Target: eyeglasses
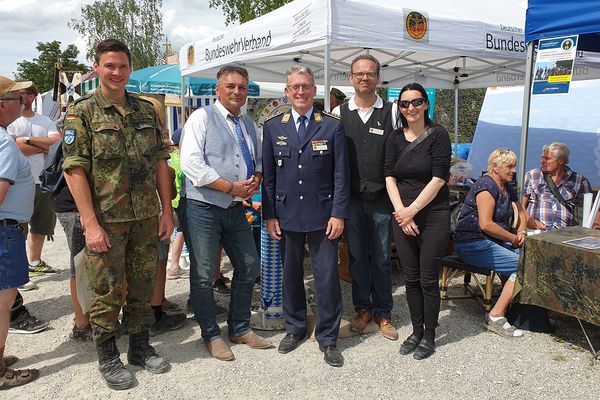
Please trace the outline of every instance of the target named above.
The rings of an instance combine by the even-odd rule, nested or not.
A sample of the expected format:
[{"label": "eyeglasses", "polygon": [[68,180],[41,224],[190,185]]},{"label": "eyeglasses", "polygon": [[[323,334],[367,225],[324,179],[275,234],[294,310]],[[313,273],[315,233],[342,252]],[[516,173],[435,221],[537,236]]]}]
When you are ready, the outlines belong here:
[{"label": "eyeglasses", "polygon": [[12,97],[0,98],[0,100],[7,101],[12,101],[10,100],[19,101],[22,105],[23,101],[23,100],[21,96],[17,97]]},{"label": "eyeglasses", "polygon": [[412,104],[415,108],[423,104],[427,100],[424,98],[414,98],[416,99],[408,100],[403,100],[399,101],[399,107],[407,109]]},{"label": "eyeglasses", "polygon": [[306,92],[314,88],[314,85],[311,85],[304,84],[300,85],[288,85],[287,87],[290,91],[294,92],[298,92],[302,87],[302,90]]},{"label": "eyeglasses", "polygon": [[353,76],[357,79],[362,79],[366,77],[370,79],[373,79],[377,77],[377,73],[369,72],[358,72],[356,73],[352,73]]}]

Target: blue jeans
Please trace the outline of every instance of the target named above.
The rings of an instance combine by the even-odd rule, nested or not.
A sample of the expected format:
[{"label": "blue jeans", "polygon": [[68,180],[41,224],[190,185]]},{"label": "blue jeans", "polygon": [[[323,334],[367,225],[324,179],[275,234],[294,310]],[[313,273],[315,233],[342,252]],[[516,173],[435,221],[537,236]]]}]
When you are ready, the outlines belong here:
[{"label": "blue jeans", "polygon": [[25,284],[29,281],[28,262],[26,255],[25,244],[25,236],[23,228],[19,225],[14,225],[10,226],[0,226],[0,290],[12,289]]},{"label": "blue jeans", "polygon": [[348,242],[349,258],[349,266],[352,276],[352,294],[353,304],[356,310],[363,309],[373,312],[376,316],[390,318],[393,305],[392,293],[390,251],[391,215],[392,209],[387,196],[381,196],[377,200],[371,201],[364,200],[352,193],[350,199],[349,213],[350,217],[346,220],[345,236]]},{"label": "blue jeans", "polygon": [[455,247],[456,253],[461,260],[469,264],[476,266],[487,268],[494,271],[499,275],[507,277],[515,273],[519,259],[520,249],[516,248],[512,248],[511,244],[506,242],[501,245],[489,239],[463,243],[455,242]]},{"label": "blue jeans", "polygon": [[195,317],[200,326],[203,339],[208,342],[220,337],[221,332],[217,320],[212,286],[217,254],[217,247],[220,242],[234,267],[228,317],[229,337],[241,336],[249,331],[250,311],[252,292],[259,269],[260,262],[256,249],[250,225],[247,221],[241,204],[225,209],[200,201],[189,199],[183,199],[180,203],[180,216],[185,239],[190,255],[190,295]]}]

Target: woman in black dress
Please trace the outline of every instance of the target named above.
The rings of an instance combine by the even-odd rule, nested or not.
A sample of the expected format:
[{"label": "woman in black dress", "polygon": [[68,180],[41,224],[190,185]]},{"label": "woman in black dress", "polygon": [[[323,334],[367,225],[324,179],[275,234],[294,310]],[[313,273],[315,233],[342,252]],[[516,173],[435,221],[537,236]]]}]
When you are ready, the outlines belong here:
[{"label": "woman in black dress", "polygon": [[420,84],[412,83],[403,87],[400,93],[398,107],[402,127],[389,136],[386,152],[384,169],[388,194],[394,207],[394,219],[393,230],[396,247],[406,277],[406,294],[414,332],[401,344],[400,353],[404,355],[414,351],[413,357],[419,360],[431,356],[435,350],[435,334],[440,306],[439,279],[441,260],[448,241],[450,232],[449,191],[446,182],[449,176],[451,145],[448,133],[445,128],[433,124],[427,113],[430,105],[425,89]]}]

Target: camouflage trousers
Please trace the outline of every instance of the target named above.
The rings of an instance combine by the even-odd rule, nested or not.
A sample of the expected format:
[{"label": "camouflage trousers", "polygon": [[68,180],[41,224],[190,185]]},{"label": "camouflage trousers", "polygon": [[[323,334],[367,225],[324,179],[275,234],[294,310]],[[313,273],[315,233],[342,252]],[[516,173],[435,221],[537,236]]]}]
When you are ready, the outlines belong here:
[{"label": "camouflage trousers", "polygon": [[[119,223],[101,223],[109,238],[111,247],[106,253],[93,253],[86,248],[85,266],[90,286],[93,292],[90,314],[94,342],[101,343],[112,337],[119,338],[121,330],[118,317],[122,307],[124,320],[129,333],[138,333],[148,329],[154,322],[154,314],[150,304],[153,293],[158,263],[157,217],[142,220]],[[126,304],[123,307],[122,287],[127,281]]]}]

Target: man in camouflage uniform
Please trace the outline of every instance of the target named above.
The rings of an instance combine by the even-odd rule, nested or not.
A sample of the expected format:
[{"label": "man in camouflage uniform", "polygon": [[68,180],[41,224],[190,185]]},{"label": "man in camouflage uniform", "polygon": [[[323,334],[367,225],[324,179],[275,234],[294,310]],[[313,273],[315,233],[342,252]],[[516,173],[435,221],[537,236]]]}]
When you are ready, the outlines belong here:
[{"label": "man in camouflage uniform", "polygon": [[[100,86],[93,95],[83,97],[69,106],[65,119],[63,144],[65,177],[79,211],[86,239],[86,270],[93,292],[90,320],[99,356],[99,369],[108,386],[114,389],[125,389],[133,386],[133,377],[120,360],[116,340],[120,332],[118,316],[122,306],[122,287],[126,279],[128,287],[123,312],[129,333],[128,363],[141,366],[153,373],[165,373],[171,365],[156,353],[149,343],[149,328],[154,322],[150,301],[153,292],[158,256],[158,241],[171,236],[174,226],[171,202],[171,188],[166,160],[169,156],[163,145],[156,116],[151,103],[128,94],[124,89],[132,69],[129,48],[115,39],[106,39],[96,46],[94,69],[99,76]],[[160,196],[163,212],[157,222]]]}]

